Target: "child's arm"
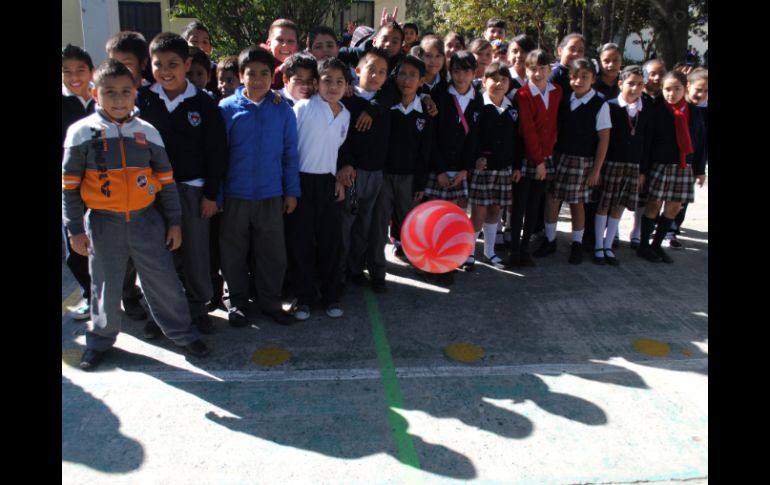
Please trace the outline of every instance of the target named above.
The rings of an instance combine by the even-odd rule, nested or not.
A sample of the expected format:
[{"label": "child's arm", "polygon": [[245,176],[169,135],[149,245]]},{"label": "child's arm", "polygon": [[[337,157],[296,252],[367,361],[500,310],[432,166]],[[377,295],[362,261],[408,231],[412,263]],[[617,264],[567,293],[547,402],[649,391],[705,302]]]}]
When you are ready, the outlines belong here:
[{"label": "child's arm", "polygon": [[588,178],[587,183],[588,187],[596,187],[599,183],[601,171],[606,155],[608,147],[610,135],[610,128],[606,128],[598,131],[599,141],[597,146],[593,168]]},{"label": "child's arm", "polygon": [[425,117],[426,122],[421,135],[419,153],[413,179],[413,184],[414,200],[417,202],[421,201],[424,196],[425,188],[427,184],[428,172],[434,137],[434,120],[430,117]]},{"label": "child's arm", "polygon": [[278,108],[285,108],[286,116],[284,127],[283,138],[282,179],[283,183],[284,203],[283,208],[285,214],[291,214],[297,206],[297,198],[301,195],[299,175],[298,135],[296,118],[293,110],[286,105]]},{"label": "child's arm", "polygon": [[62,165],[62,210],[63,220],[69,232],[72,249],[77,253],[83,256],[88,256],[91,243],[86,234],[83,219],[85,210],[85,206],[80,193],[80,187],[85,170],[89,142],[81,137],[77,137],[81,144],[73,146],[77,134],[69,132],[64,144],[64,153]]},{"label": "child's arm", "polygon": [[202,102],[204,124],[206,124],[204,136],[205,164],[204,170],[205,180],[200,208],[202,218],[209,218],[217,213],[217,197],[220,191],[223,178],[227,168],[228,156],[228,145],[224,119],[216,103],[205,100]]},{"label": "child's arm", "polygon": [[370,129],[374,118],[390,110],[400,99],[400,95],[393,76],[389,76],[387,80],[374,96],[363,108],[363,110],[356,121],[355,128],[359,131],[366,131]]}]

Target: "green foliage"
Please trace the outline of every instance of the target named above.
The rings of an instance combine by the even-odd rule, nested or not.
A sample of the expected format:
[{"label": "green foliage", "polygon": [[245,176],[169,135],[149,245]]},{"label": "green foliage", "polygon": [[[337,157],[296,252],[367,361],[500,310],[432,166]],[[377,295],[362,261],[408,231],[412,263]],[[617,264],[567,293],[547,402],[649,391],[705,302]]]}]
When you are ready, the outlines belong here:
[{"label": "green foliage", "polygon": [[321,25],[333,25],[334,17],[343,9],[350,5],[351,0],[293,0],[289,1],[277,0],[180,0],[172,10],[172,14],[194,17],[204,23],[210,31],[214,47],[213,58],[239,53],[245,47],[259,44],[266,41],[269,25],[278,18],[285,18],[293,20],[299,26],[300,34],[299,38],[300,50],[304,47],[306,33],[313,27]]},{"label": "green foliage", "polygon": [[433,2],[429,0],[406,0],[406,22],[412,22],[418,25],[420,36],[425,32],[431,31],[435,31],[434,20],[435,11]]}]

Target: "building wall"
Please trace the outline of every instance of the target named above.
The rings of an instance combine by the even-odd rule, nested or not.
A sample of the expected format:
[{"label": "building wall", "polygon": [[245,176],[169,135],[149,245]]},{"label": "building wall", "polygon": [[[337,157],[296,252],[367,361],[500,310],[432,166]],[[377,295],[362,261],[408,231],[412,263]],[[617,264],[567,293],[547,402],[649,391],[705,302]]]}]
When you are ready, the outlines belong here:
[{"label": "building wall", "polygon": [[[379,22],[383,9],[387,7],[389,15],[393,11],[395,7],[398,7],[398,14],[396,20],[399,24],[405,23],[406,13],[406,0],[375,0],[374,15],[375,23],[379,24]],[[375,24],[374,28],[377,28]]]},{"label": "building wall", "polygon": [[[636,61],[642,61],[644,58],[644,52],[640,44],[634,44],[633,42],[639,40],[639,36],[635,33],[631,33],[626,40],[626,44],[624,54],[625,57]],[[708,48],[708,42],[702,40],[699,36],[691,34],[688,43],[697,49],[701,56]],[[644,41],[648,41],[651,37],[652,29],[646,29],[641,32],[644,37]],[[703,30],[708,34],[708,24],[703,26]],[[682,53],[682,57],[684,58],[684,53]]]},{"label": "building wall", "polygon": [[62,47],[69,43],[82,47],[83,45],[83,32],[81,19],[80,0],[62,0]]}]

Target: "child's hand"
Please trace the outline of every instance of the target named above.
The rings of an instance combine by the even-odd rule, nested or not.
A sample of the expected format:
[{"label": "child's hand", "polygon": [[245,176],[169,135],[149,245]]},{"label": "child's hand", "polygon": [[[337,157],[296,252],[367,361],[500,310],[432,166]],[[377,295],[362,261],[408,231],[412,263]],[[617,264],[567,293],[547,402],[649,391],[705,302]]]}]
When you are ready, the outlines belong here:
[{"label": "child's hand", "polygon": [[336,181],[335,184],[335,190],[334,194],[337,202],[342,202],[345,198],[345,186],[338,181]]},{"label": "child's hand", "polygon": [[512,174],[512,175],[511,179],[513,183],[518,183],[521,178],[521,171],[519,170],[514,170]]},{"label": "child's hand", "polygon": [[461,170],[452,179],[450,187],[460,186],[467,176],[467,170]]},{"label": "child's hand", "polygon": [[477,159],[476,164],[476,170],[486,170],[487,166],[487,160],[485,157],[481,157]]},{"label": "child's hand", "polygon": [[536,174],[535,179],[540,181],[545,179],[547,174],[546,175],[546,170],[545,165],[543,162],[542,164],[538,164],[536,167]]},{"label": "child's hand", "polygon": [[441,188],[445,188],[449,187],[451,181],[446,173],[441,173],[443,174],[438,175],[437,179],[438,183]]},{"label": "child's hand", "polygon": [[78,254],[82,256],[88,256],[91,248],[91,244],[89,239],[85,232],[80,234],[74,235],[70,234],[69,238],[72,249]]},{"label": "child's hand", "polygon": [[285,196],[283,202],[283,212],[286,214],[290,214],[296,209],[297,203],[297,198],[293,196]]},{"label": "child's hand", "polygon": [[396,6],[392,14],[388,15],[387,11],[387,7],[383,7],[383,11],[381,16],[380,27],[392,21],[395,21],[397,16],[398,10],[398,6]]},{"label": "child's hand", "polygon": [[697,182],[700,188],[704,186],[706,176],[704,175],[700,175],[696,177]]},{"label": "child's hand", "polygon": [[356,122],[355,128],[359,131],[366,131],[370,129],[373,121],[372,117],[366,112],[362,112],[359,116]]},{"label": "child's hand", "polygon": [[181,246],[182,242],[182,234],[180,225],[171,225],[167,231],[166,244],[169,250],[173,251],[177,249]]},{"label": "child's hand", "polygon": [[419,191],[421,192],[416,192],[414,196],[414,201],[416,202],[420,202],[424,197],[424,191]]},{"label": "child's hand", "polygon": [[202,197],[200,206],[201,218],[208,219],[214,216],[218,212],[218,207],[216,201],[209,200],[205,197]]},{"label": "child's hand", "polygon": [[592,172],[587,179],[587,183],[588,187],[595,187],[599,185],[600,174],[598,173]]},{"label": "child's hand", "polygon": [[439,112],[435,103],[429,95],[424,95],[421,100],[426,109],[426,110],[431,117],[437,116]]},{"label": "child's hand", "polygon": [[639,179],[639,192],[642,192],[644,189],[646,178],[644,174],[640,174]]},{"label": "child's hand", "polygon": [[346,187],[351,187],[355,178],[355,170],[351,165],[347,165],[338,171],[337,176],[337,181]]}]

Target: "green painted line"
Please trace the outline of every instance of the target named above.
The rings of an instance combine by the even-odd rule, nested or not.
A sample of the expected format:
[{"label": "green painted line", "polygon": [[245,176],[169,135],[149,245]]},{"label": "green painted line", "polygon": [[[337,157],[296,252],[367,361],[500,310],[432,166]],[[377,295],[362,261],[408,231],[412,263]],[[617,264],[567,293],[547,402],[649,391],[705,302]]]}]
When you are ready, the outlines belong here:
[{"label": "green painted line", "polygon": [[386,402],[388,406],[388,417],[394,436],[400,462],[415,469],[420,469],[420,463],[412,439],[407,432],[408,422],[394,409],[404,409],[403,401],[392,358],[389,345],[376,299],[370,289],[365,289],[364,293],[375,342],[375,346],[380,368],[385,394]]}]

